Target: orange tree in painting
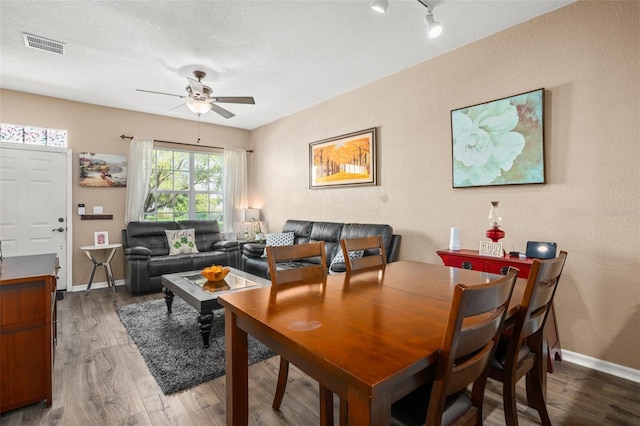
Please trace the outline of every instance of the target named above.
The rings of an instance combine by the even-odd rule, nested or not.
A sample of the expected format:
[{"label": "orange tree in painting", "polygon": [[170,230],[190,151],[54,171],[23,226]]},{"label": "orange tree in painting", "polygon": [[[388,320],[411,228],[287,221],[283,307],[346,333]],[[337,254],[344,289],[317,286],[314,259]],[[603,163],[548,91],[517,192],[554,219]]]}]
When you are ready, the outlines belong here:
[{"label": "orange tree in painting", "polygon": [[344,142],[339,142],[321,147],[314,148],[313,152],[314,156],[313,160],[313,164],[317,172],[316,177],[316,182],[324,182],[341,181],[357,179],[366,179],[370,177],[371,169],[371,163],[370,140],[366,138],[354,139]]}]

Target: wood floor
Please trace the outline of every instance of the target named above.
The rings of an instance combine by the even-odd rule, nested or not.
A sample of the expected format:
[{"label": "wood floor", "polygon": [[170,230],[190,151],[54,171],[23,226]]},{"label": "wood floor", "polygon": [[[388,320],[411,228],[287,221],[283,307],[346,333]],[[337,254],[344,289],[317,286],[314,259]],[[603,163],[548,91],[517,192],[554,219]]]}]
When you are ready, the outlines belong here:
[{"label": "wood floor", "polygon": [[[58,344],[56,350],[53,406],[48,409],[42,403],[2,414],[0,424],[7,425],[225,425],[225,378],[221,377],[186,391],[168,396],[163,395],[114,311],[119,306],[163,297],[161,293],[133,297],[121,286],[117,294],[108,288],[92,290],[87,296],[84,292],[66,294],[64,300],[58,301]],[[548,380],[548,408],[553,425],[640,425],[640,385],[568,363],[556,363],[556,371]],[[270,409],[277,376],[277,357],[249,367],[250,383],[250,425],[318,425],[318,404],[317,383],[292,366],[285,396],[280,412]],[[485,425],[504,425],[499,383],[489,380],[484,409]],[[540,425],[537,413],[526,406],[524,387],[519,383],[518,411],[521,425]],[[194,333],[198,333],[194,310]],[[337,400],[335,406],[337,420]]]}]

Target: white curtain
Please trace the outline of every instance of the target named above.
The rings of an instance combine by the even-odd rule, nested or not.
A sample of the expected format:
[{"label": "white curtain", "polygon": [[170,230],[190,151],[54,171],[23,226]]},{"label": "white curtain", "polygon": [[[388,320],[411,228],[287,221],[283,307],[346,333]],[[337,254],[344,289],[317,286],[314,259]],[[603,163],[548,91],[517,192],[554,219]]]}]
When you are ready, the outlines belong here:
[{"label": "white curtain", "polygon": [[238,221],[238,216],[237,209],[247,208],[247,163],[245,150],[231,149],[225,148],[224,153],[223,182],[224,198],[223,203],[224,225],[224,232],[233,232],[237,233],[243,231],[242,225]]},{"label": "white curtain", "polygon": [[149,191],[149,184],[151,176],[153,144],[153,140],[149,139],[145,139],[133,138],[131,142],[128,161],[128,171],[126,201],[125,222],[140,221],[143,219],[144,209],[144,204],[147,198]]}]

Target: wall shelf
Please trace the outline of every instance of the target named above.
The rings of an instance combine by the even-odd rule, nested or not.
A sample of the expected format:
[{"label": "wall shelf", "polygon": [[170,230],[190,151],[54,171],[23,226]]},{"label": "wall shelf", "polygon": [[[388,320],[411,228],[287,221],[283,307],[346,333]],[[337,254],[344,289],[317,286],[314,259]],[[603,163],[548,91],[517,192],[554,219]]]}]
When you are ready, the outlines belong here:
[{"label": "wall shelf", "polygon": [[84,214],[86,215],[81,215],[81,220],[112,220],[114,215],[110,214],[92,214],[88,215]]}]

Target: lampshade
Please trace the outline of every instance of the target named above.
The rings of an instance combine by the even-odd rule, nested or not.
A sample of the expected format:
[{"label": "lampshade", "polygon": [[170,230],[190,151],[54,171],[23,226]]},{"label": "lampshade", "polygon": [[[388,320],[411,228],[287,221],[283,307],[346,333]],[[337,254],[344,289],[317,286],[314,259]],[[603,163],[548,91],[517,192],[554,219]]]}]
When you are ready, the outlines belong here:
[{"label": "lampshade", "polygon": [[243,208],[245,209],[240,209],[239,213],[239,217],[238,220],[242,222],[250,222],[255,220],[258,221],[260,220],[260,209],[252,208]]},{"label": "lampshade", "polygon": [[207,113],[211,108],[210,102],[204,100],[190,99],[186,102],[186,106],[194,113],[199,115]]},{"label": "lampshade", "polygon": [[431,10],[427,14],[424,19],[427,29],[427,34],[429,38],[436,38],[441,34],[443,29],[440,23],[434,20]]},{"label": "lampshade", "polygon": [[388,5],[388,0],[374,0],[371,5],[371,9],[377,12],[382,14],[386,13],[386,12]]}]

